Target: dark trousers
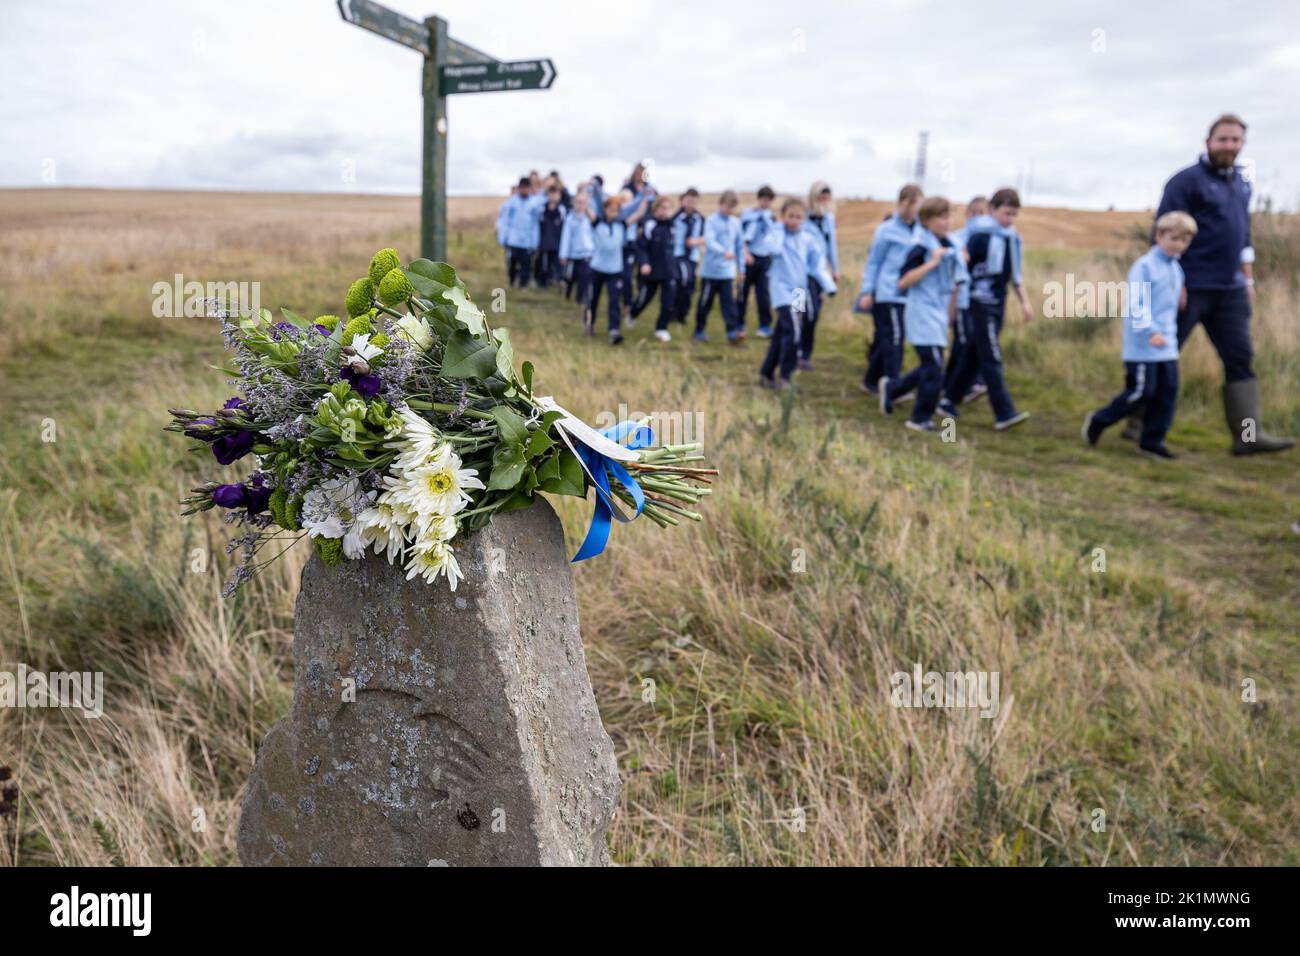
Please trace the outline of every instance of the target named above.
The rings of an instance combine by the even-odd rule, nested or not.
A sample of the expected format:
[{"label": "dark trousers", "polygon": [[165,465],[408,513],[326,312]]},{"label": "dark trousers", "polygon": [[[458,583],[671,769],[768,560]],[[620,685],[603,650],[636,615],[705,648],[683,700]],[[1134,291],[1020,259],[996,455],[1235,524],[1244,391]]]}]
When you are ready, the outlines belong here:
[{"label": "dark trousers", "polygon": [[1250,336],[1251,305],[1245,287],[1227,290],[1188,290],[1187,309],[1178,315],[1178,341],[1180,349],[1196,325],[1203,325],[1223,365],[1225,385],[1255,377],[1252,366],[1253,352]]},{"label": "dark trousers", "polygon": [[737,316],[737,306],[734,296],[734,280],[722,279],[703,279],[700,297],[696,313],[696,332],[704,332],[715,298],[718,299],[726,331],[730,334],[740,327]]},{"label": "dark trousers", "polygon": [[594,322],[595,317],[599,310],[602,289],[608,289],[608,323],[610,331],[617,331],[621,328],[622,305],[621,301],[622,275],[617,273],[605,273],[590,269],[591,291],[587,306]]},{"label": "dark trousers", "polygon": [[694,294],[696,278],[696,263],[687,256],[677,258],[676,262],[678,273],[676,285],[674,312],[674,319],[680,323],[684,323],[689,312],[691,300]]},{"label": "dark trousers", "polygon": [[945,394],[950,398],[957,375],[963,363],[967,361],[978,363],[978,356],[975,350],[974,331],[970,308],[959,310],[954,326],[954,339],[945,372],[944,387]]},{"label": "dark trousers", "polygon": [[589,298],[593,272],[590,266],[590,261],[586,259],[569,260],[566,277],[566,299],[572,290],[576,289],[578,303],[585,304]]},{"label": "dark trousers", "polygon": [[528,248],[508,246],[509,260],[508,285],[513,286],[517,284],[520,288],[526,288],[530,279],[532,258],[532,252]]},{"label": "dark trousers", "polygon": [[814,344],[815,328],[821,312],[823,291],[818,281],[809,275],[808,282],[808,307],[802,314],[799,347],[799,358],[806,360],[811,358]]},{"label": "dark trousers", "polygon": [[800,315],[792,313],[791,306],[781,306],[776,309],[776,322],[765,359],[760,369],[760,376],[771,380],[778,371],[782,380],[789,381],[795,370],[799,353],[798,346],[801,329]]},{"label": "dark trousers", "polygon": [[752,289],[754,291],[759,328],[770,329],[772,320],[770,301],[770,292],[767,279],[771,256],[753,256],[753,263],[746,268],[739,306],[739,325],[744,326],[749,296]]},{"label": "dark trousers", "polygon": [[1178,364],[1176,359],[1156,362],[1125,362],[1126,377],[1125,390],[1114,397],[1108,405],[1093,414],[1092,422],[1104,429],[1139,410],[1143,409],[1143,424],[1140,446],[1149,449],[1163,445],[1174,416],[1178,390]]},{"label": "dark trousers", "polygon": [[642,276],[636,299],[631,310],[632,317],[638,317],[646,308],[654,298],[657,292],[661,293],[659,315],[656,325],[656,330],[666,330],[673,317],[676,300],[676,279],[659,279]]},{"label": "dark trousers", "polygon": [[543,249],[536,254],[534,266],[534,277],[538,286],[546,289],[552,282],[560,281],[560,271],[558,249],[553,250]]},{"label": "dark trousers", "polygon": [[989,307],[972,300],[968,330],[974,345],[973,352],[969,350],[945,389],[945,398],[954,405],[958,404],[974,383],[977,375],[981,376],[988,391],[988,396],[996,421],[1005,421],[1017,413],[1004,379],[1002,355],[998,340],[1002,323],[1002,306]]},{"label": "dark trousers", "polygon": [[943,389],[944,377],[943,348],[939,346],[913,345],[920,364],[900,378],[891,377],[889,384],[889,393],[894,396],[903,395],[915,390],[916,396],[911,420],[918,423],[931,421]]},{"label": "dark trousers", "polygon": [[886,303],[876,302],[871,309],[874,329],[873,338],[868,355],[868,366],[864,378],[864,384],[873,391],[882,377],[897,378],[901,371],[904,335],[904,305],[900,303]]},{"label": "dark trousers", "polygon": [[623,306],[629,308],[633,305],[633,278],[636,271],[637,255],[635,245],[625,245],[623,253],[623,278],[621,296]]}]

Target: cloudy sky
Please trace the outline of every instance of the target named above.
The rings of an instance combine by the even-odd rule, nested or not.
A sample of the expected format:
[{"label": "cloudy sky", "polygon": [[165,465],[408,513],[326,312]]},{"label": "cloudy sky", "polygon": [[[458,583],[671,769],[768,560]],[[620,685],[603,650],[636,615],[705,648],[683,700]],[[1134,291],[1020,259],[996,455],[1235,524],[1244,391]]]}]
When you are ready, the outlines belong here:
[{"label": "cloudy sky", "polygon": [[[418,19],[436,11],[450,22],[452,35],[505,60],[551,56],[559,72],[551,91],[458,95],[449,101],[449,190],[458,194],[501,193],[523,170],[558,167],[571,183],[598,171],[620,182],[636,159],[651,160],[661,189],[773,186],[802,193],[813,179],[827,179],[842,196],[886,196],[910,176],[919,130],[930,132],[928,190],[961,198],[1005,184],[1019,185],[1033,203],[1095,208],[1152,206],[1167,175],[1196,158],[1209,119],[1223,110],[1237,110],[1251,122],[1247,151],[1259,190],[1287,209],[1300,206],[1300,125],[1295,120],[1294,91],[1300,87],[1300,4],[1100,0],[1087,4],[929,0],[789,0],[526,3],[509,0],[393,0],[387,5]],[[0,186],[73,185],[323,191],[417,192],[419,187],[420,55],[342,21],[333,0],[43,0],[0,0]]]}]

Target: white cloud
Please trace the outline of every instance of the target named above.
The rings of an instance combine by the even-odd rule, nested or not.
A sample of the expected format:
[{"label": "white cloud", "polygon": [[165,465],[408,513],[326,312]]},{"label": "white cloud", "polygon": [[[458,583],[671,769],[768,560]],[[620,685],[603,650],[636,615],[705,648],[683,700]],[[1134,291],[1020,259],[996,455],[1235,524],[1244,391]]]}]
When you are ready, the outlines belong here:
[{"label": "white cloud", "polygon": [[[1251,122],[1249,155],[1261,172],[1261,187],[1290,207],[1300,194],[1300,136],[1284,94],[1300,64],[1293,37],[1300,18],[1285,4],[1229,20],[1212,0],[1146,8],[1115,0],[1082,6],[1026,5],[1008,0],[851,4],[831,0],[552,4],[439,0],[453,35],[506,59],[551,56],[560,75],[550,91],[451,97],[448,184],[452,192],[501,192],[523,169],[559,167],[572,182],[598,171],[620,182],[636,159],[653,157],[662,188],[752,188],[762,182],[801,193],[813,179],[827,178],[841,195],[890,195],[910,172],[918,129],[931,131],[930,186],[960,198],[1006,183],[1031,185],[1030,201],[1141,207],[1153,204],[1166,177],[1198,155],[1208,119],[1229,108]],[[416,192],[420,139],[419,56],[342,21],[330,0],[107,4],[66,0],[8,8],[0,41],[0,185],[38,185],[53,161],[60,184]],[[418,19],[428,12],[410,0],[390,4]]]}]

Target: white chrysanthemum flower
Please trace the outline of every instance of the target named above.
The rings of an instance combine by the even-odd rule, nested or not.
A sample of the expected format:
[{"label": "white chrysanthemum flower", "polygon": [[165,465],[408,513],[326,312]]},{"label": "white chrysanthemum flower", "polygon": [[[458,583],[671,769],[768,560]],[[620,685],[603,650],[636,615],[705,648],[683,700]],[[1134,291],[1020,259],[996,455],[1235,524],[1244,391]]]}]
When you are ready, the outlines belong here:
[{"label": "white chrysanthemum flower", "polygon": [[420,575],[428,583],[433,584],[440,574],[445,574],[451,590],[455,591],[458,583],[464,577],[455,558],[453,550],[449,544],[443,541],[432,541],[424,545],[412,547],[408,553],[410,558],[405,566],[407,573],[407,581]]},{"label": "white chrysanthemum flower", "polygon": [[459,529],[458,524],[454,515],[435,515],[421,517],[416,515],[413,525],[415,547],[420,548],[433,543],[448,542],[454,539]]},{"label": "white chrysanthemum flower", "polygon": [[461,461],[455,453],[448,450],[445,454],[431,459],[425,464],[405,470],[398,476],[390,476],[386,479],[393,501],[405,505],[414,512],[421,524],[427,524],[433,517],[457,514],[471,501],[466,489],[484,489],[484,485],[476,476],[477,470],[461,468]]},{"label": "white chrysanthemum flower", "polygon": [[399,556],[407,543],[408,531],[413,532],[414,513],[404,505],[392,502],[389,493],[385,493],[369,508],[359,516],[358,521],[361,526],[364,540],[373,547],[376,554],[385,554],[390,564]]},{"label": "white chrysanthemum flower", "polygon": [[431,326],[425,318],[411,315],[406,315],[395,324],[396,331],[408,339],[417,347],[423,351],[427,351],[433,346],[433,334]]},{"label": "white chrysanthemum flower", "polygon": [[424,418],[408,407],[401,407],[398,412],[404,422],[399,440],[387,443],[385,447],[401,451],[393,463],[393,469],[398,472],[427,464],[441,461],[451,454],[451,444],[444,441],[437,429]]},{"label": "white chrysanthemum flower", "polygon": [[350,346],[359,358],[367,362],[383,353],[383,348],[369,344],[373,333],[355,334]]},{"label": "white chrysanthemum flower", "polygon": [[357,517],[369,507],[376,493],[363,491],[358,480],[333,479],[324,482],[308,491],[304,496],[302,510],[302,525],[310,537],[342,539],[344,554],[351,559],[360,558],[364,552],[366,543],[363,536],[363,527]]}]

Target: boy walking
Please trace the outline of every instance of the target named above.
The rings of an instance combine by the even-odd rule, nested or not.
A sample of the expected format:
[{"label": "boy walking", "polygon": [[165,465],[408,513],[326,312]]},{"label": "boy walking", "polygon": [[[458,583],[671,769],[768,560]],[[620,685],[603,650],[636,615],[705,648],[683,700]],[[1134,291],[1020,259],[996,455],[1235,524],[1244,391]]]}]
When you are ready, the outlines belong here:
[{"label": "boy walking", "polygon": [[948,236],[951,213],[949,202],[941,196],[925,199],[919,209],[920,231],[902,266],[897,289],[906,295],[905,327],[907,340],[917,354],[920,364],[901,379],[882,375],[877,385],[881,411],[886,414],[893,413],[892,397],[916,390],[916,397],[912,415],[905,425],[912,430],[931,432],[936,430],[933,418],[943,387],[943,352],[946,345],[949,322],[956,315],[957,289],[970,280],[960,250]]},{"label": "boy walking", "polygon": [[924,195],[919,185],[908,183],[900,190],[895,212],[876,228],[865,265],[855,310],[872,314],[874,332],[868,355],[868,364],[861,388],[869,394],[877,395],[877,382],[883,377],[897,378],[901,370],[904,335],[903,324],[906,295],[897,288],[904,260],[917,242],[917,215]]},{"label": "boy walking", "polygon": [[728,342],[738,344],[745,339],[744,326],[738,314],[734,293],[738,267],[743,260],[744,246],[740,221],[735,215],[739,200],[733,190],[725,190],[720,197],[718,210],[706,220],[704,233],[705,249],[701,270],[702,288],[696,314],[696,329],[694,335],[696,341],[707,342],[706,325],[715,297],[719,300]]},{"label": "boy walking", "polygon": [[547,186],[545,192],[546,200],[539,217],[539,235],[538,252],[535,264],[535,278],[538,288],[547,289],[552,282],[558,282],[562,276],[559,263],[561,235],[568,210],[561,202],[559,186],[552,184]]},{"label": "boy walking", "polygon": [[768,280],[771,302],[776,311],[776,322],[766,357],[760,369],[760,384],[766,388],[785,389],[789,387],[798,362],[802,311],[808,307],[808,276],[814,276],[828,296],[836,293],[835,281],[828,268],[822,242],[804,230],[807,208],[800,199],[790,198],[782,204],[780,225],[771,231],[763,246],[756,248],[755,253],[771,257]]},{"label": "boy walking", "polygon": [[637,227],[627,225],[621,216],[621,202],[618,196],[609,196],[605,201],[602,218],[591,226],[592,253],[590,258],[591,290],[589,297],[584,300],[584,328],[588,336],[594,333],[595,316],[599,309],[602,291],[607,292],[609,340],[612,345],[620,344],[623,340],[621,329],[622,311],[621,291],[623,278],[623,255],[626,233]]},{"label": "boy walking", "polygon": [[1173,419],[1178,389],[1178,314],[1186,300],[1184,274],[1178,260],[1198,231],[1196,221],[1185,212],[1176,211],[1163,214],[1156,223],[1156,244],[1133,265],[1128,276],[1128,302],[1122,354],[1126,373],[1125,388],[1106,407],[1088,414],[1083,423],[1083,439],[1094,446],[1104,430],[1139,409],[1144,410],[1139,452],[1156,459],[1171,460],[1177,457],[1164,444]]},{"label": "boy walking", "polygon": [[558,253],[560,266],[568,270],[568,286],[577,288],[577,301],[584,311],[584,326],[588,323],[586,313],[590,291],[591,275],[590,261],[594,252],[593,228],[596,217],[590,207],[588,193],[580,192],[572,198],[572,207],[564,217]]},{"label": "boy walking", "polygon": [[677,265],[676,300],[674,308],[674,320],[684,324],[695,289],[697,266],[701,259],[705,220],[698,210],[699,192],[693,187],[687,189],[680,198],[680,207],[673,218],[673,232],[674,254]]},{"label": "boy walking", "polygon": [[1020,199],[1015,189],[1001,188],[990,199],[990,215],[974,217],[966,226],[968,237],[967,251],[971,283],[969,328],[973,335],[977,362],[967,362],[955,373],[945,396],[944,411],[955,415],[957,405],[971,388],[977,375],[982,376],[993,411],[995,430],[1004,431],[1025,421],[1030,413],[1017,410],[1005,383],[1002,356],[998,340],[1002,327],[1008,284],[1014,286],[1026,323],[1032,319],[1032,312],[1021,278],[1021,238],[1013,227],[1020,208]]},{"label": "boy walking", "polygon": [[528,177],[522,177],[514,195],[510,197],[500,211],[498,222],[498,233],[507,249],[509,256],[509,283],[512,287],[517,283],[520,289],[526,288],[530,279],[532,264],[532,254],[538,243],[539,219],[546,200],[543,194],[532,194],[532,180]]},{"label": "boy walking", "polygon": [[667,327],[673,318],[676,299],[677,264],[673,253],[672,219],[674,202],[669,196],[659,196],[653,204],[653,218],[638,230],[635,245],[640,276],[640,283],[637,296],[631,310],[631,318],[635,320],[650,303],[656,293],[660,293],[660,308],[655,334],[657,341],[667,342],[672,339]]},{"label": "boy walking", "polygon": [[767,280],[767,271],[771,260],[770,256],[755,254],[754,249],[763,247],[769,235],[778,225],[771,209],[775,194],[771,186],[763,185],[757,191],[757,205],[745,211],[741,218],[742,234],[745,246],[744,255],[744,278],[739,306],[739,319],[741,327],[745,327],[747,306],[751,289],[754,293],[758,323],[758,335],[762,338],[769,338],[772,333],[771,304]]}]

